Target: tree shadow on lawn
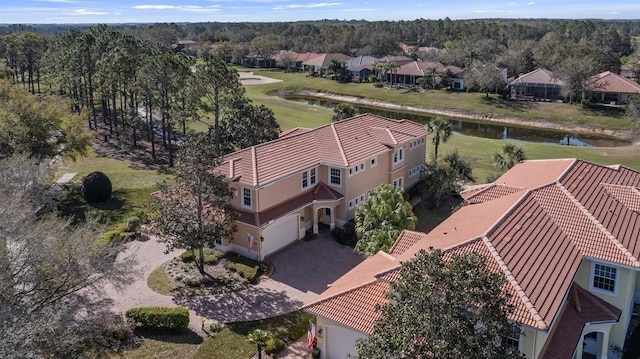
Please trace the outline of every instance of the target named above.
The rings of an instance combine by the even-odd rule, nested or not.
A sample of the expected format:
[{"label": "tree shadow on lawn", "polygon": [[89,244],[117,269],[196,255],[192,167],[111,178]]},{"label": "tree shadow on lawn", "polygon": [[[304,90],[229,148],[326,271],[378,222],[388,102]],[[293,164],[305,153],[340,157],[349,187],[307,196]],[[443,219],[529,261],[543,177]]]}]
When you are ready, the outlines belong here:
[{"label": "tree shadow on lawn", "polygon": [[481,101],[483,104],[492,106],[497,108],[506,109],[516,112],[523,112],[526,110],[530,110],[534,108],[536,102],[530,101],[506,100],[498,98],[482,96]]},{"label": "tree shadow on lawn", "polygon": [[286,293],[258,287],[250,288],[252,289],[215,296],[203,296],[175,297],[174,302],[178,305],[190,308],[199,316],[225,323],[248,321],[272,317],[295,311],[305,304],[298,300],[290,298]]},{"label": "tree shadow on lawn", "polygon": [[87,203],[82,196],[82,189],[81,185],[69,185],[66,191],[66,195],[62,198],[58,204],[58,209],[62,216],[71,219],[73,223],[83,223],[92,215],[99,215],[100,219],[100,223],[113,223],[118,222],[127,210],[127,199],[128,195],[126,191],[121,189],[113,191],[111,198],[105,202],[97,203]]}]

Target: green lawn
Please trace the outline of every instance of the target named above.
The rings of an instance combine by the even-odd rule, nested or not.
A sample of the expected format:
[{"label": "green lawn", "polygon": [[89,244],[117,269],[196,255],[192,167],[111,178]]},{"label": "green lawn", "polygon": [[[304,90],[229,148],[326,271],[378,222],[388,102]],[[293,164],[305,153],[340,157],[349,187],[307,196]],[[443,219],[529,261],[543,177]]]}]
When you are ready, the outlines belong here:
[{"label": "green lawn", "polygon": [[286,73],[280,70],[266,69],[251,69],[254,73],[283,80],[282,82],[260,85],[246,86],[250,98],[259,103],[265,100],[262,95],[278,92],[293,92],[308,90],[333,93],[374,99],[394,103],[419,106],[429,108],[456,111],[473,114],[480,114],[492,117],[513,117],[531,120],[541,120],[553,122],[563,125],[576,125],[585,126],[596,130],[606,128],[618,130],[628,130],[632,128],[631,120],[618,109],[584,109],[579,105],[571,105],[562,103],[505,101],[498,96],[492,95],[487,99],[484,94],[460,92],[451,92],[442,90],[430,91],[426,93],[403,88],[376,88],[368,83],[349,83],[343,84],[327,79],[312,77],[307,77],[305,73]]},{"label": "green lawn", "polygon": [[242,359],[247,359],[256,353],[256,347],[246,341],[246,335],[255,329],[263,329],[276,336],[283,338],[287,337],[292,341],[298,338],[306,333],[307,323],[313,317],[307,313],[300,311],[277,317],[263,320],[227,324],[221,332],[210,337],[202,338],[192,333],[177,335],[154,335],[143,339],[140,345],[112,356],[114,358],[182,358],[203,359],[207,358]]},{"label": "green lawn", "polygon": [[[155,183],[170,180],[170,176],[165,172],[150,170],[143,170],[130,166],[127,162],[98,155],[90,148],[87,156],[78,158],[74,161],[69,161],[55,171],[57,176],[67,172],[74,172],[78,173],[69,185],[70,195],[63,203],[62,213],[68,215],[73,216],[81,220],[89,214],[97,214],[103,218],[103,222],[115,224],[134,214],[140,213],[150,201],[150,194],[156,190]],[[82,198],[80,188],[83,177],[93,171],[100,171],[106,174],[112,183],[113,193],[112,199],[104,203],[92,205],[86,204]]]}]

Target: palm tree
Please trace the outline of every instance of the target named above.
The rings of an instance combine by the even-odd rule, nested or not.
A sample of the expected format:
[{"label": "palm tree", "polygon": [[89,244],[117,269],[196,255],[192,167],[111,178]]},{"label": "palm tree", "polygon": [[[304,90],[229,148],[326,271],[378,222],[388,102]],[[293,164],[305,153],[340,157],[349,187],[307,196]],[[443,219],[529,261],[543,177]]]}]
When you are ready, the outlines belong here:
[{"label": "palm tree", "polygon": [[439,117],[437,117],[430,121],[425,127],[427,131],[431,132],[434,136],[432,142],[434,145],[434,160],[436,160],[438,156],[438,149],[440,144],[447,142],[452,133],[452,129],[451,124],[449,121]]},{"label": "palm tree", "polygon": [[396,63],[392,62],[386,62],[384,65],[384,70],[385,74],[388,73],[392,74],[391,75],[390,77],[391,79],[391,86],[393,86],[394,74],[397,73],[397,70],[399,67]]},{"label": "palm tree", "polygon": [[494,153],[492,156],[492,160],[496,168],[502,170],[511,168],[521,161],[525,160],[526,156],[522,148],[511,143],[505,144],[502,148],[502,154],[498,153]]},{"label": "palm tree", "polygon": [[415,229],[417,219],[413,212],[411,204],[405,200],[402,189],[398,187],[393,187],[388,184],[383,184],[369,192],[369,199],[356,208],[355,219],[355,228],[358,239],[355,249],[358,253],[368,256],[374,255],[380,250],[388,251],[395,241],[402,230],[407,229],[411,230]]},{"label": "palm tree", "polygon": [[346,103],[338,103],[334,109],[334,112],[332,118],[332,122],[336,122],[344,119],[352,117],[358,114],[357,108],[350,104]]},{"label": "palm tree", "polygon": [[262,347],[267,344],[266,343],[269,337],[269,333],[267,331],[260,329],[255,329],[255,330],[247,335],[247,342],[257,345],[258,359],[261,359],[262,349]]}]

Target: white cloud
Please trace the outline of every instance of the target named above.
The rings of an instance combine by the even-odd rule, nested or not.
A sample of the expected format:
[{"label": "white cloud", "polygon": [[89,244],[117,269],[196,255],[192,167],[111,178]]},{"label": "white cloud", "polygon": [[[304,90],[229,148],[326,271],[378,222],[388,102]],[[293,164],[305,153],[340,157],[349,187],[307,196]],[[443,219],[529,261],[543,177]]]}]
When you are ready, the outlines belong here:
[{"label": "white cloud", "polygon": [[71,15],[107,15],[110,13],[108,12],[101,11],[86,9],[76,9],[68,13]]},{"label": "white cloud", "polygon": [[165,5],[160,4],[156,5],[136,5],[131,7],[139,10],[178,10],[196,12],[206,12],[219,11],[219,5],[214,5],[205,7],[192,5],[177,6],[173,5]]},{"label": "white cloud", "polygon": [[304,8],[319,8],[326,7],[339,6],[343,4],[339,3],[311,3],[309,4],[295,4],[283,6],[281,6],[273,8],[273,10],[291,9]]},{"label": "white cloud", "polygon": [[530,2],[526,5],[531,6],[537,4],[534,2]]},{"label": "white cloud", "polygon": [[76,3],[76,1],[72,0],[30,0],[33,2],[41,2],[58,3]]},{"label": "white cloud", "polygon": [[517,4],[514,2],[510,2],[506,5],[510,6],[514,6]]}]

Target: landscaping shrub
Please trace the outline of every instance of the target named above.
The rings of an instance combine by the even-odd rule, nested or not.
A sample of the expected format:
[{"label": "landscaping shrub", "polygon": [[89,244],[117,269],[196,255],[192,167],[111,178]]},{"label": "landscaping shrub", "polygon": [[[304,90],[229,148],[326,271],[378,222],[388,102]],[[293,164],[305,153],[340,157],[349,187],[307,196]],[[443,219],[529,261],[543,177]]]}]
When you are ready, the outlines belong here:
[{"label": "landscaping shrub", "polygon": [[267,341],[265,346],[264,349],[265,353],[269,355],[273,354],[277,354],[285,349],[285,345],[284,341],[277,337],[271,336]]},{"label": "landscaping shrub", "polygon": [[[204,264],[211,265],[216,264],[220,259],[224,257],[223,253],[215,249],[209,248],[204,248]],[[194,251],[196,256],[198,254],[198,250],[193,251],[187,250],[180,255],[181,260],[186,263],[194,262]]]},{"label": "landscaping shrub", "polygon": [[218,322],[215,322],[210,324],[210,331],[213,333],[217,333],[221,331],[222,329],[222,324]]},{"label": "landscaping shrub", "polygon": [[139,217],[135,216],[131,216],[126,219],[126,228],[127,232],[138,232],[139,229],[141,224],[141,220]]},{"label": "landscaping shrub", "polygon": [[91,203],[97,203],[106,201],[110,199],[112,194],[112,184],[108,177],[103,172],[92,172],[83,178],[82,185],[82,194],[86,202]]},{"label": "landscaping shrub", "polygon": [[100,246],[109,244],[113,241],[121,239],[120,234],[121,233],[117,228],[112,230],[102,233],[96,242],[96,244]]},{"label": "landscaping shrub", "polygon": [[253,283],[256,281],[260,274],[259,269],[259,265],[251,266],[243,263],[229,262],[225,265],[225,268],[231,271],[236,272],[243,278],[244,278],[250,282]]},{"label": "landscaping shrub", "polygon": [[311,352],[312,359],[320,359],[320,349],[316,347],[315,346]]},{"label": "landscaping shrub", "polygon": [[134,323],[138,327],[149,330],[182,332],[187,330],[189,322],[189,313],[187,308],[181,307],[137,307],[126,311],[125,316]]},{"label": "landscaping shrub", "polygon": [[338,228],[334,228],[331,232],[332,237],[336,240],[339,244],[348,246],[354,248],[356,244],[357,240],[355,229],[355,221],[348,221],[343,227],[343,229]]}]

